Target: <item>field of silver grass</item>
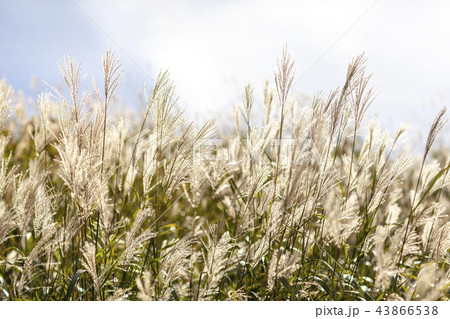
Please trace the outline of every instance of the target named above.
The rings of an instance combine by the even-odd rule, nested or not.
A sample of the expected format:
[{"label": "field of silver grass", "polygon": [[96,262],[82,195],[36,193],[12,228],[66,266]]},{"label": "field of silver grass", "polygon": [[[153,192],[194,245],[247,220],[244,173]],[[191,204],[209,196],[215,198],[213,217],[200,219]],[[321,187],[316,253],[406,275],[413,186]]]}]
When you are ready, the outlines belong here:
[{"label": "field of silver grass", "polygon": [[349,66],[341,87],[325,95],[316,95],[308,105],[301,105],[290,91],[294,76],[294,64],[285,48],[278,64],[273,85],[267,84],[263,94],[263,105],[255,105],[255,94],[249,85],[243,89],[242,101],[235,111],[235,131],[220,137],[213,120],[198,128],[177,107],[172,83],[167,72],[160,74],[153,89],[145,95],[146,107],[139,122],[110,115],[122,69],[110,50],[103,57],[104,83],[98,86],[94,83],[87,92],[81,92],[84,79],[80,66],[69,56],[59,63],[66,90],[53,88],[33,102],[36,111],[31,119],[25,115],[25,101],[3,78],[0,88],[0,300],[448,300],[450,295],[450,221],[450,153],[448,149],[431,149],[436,137],[446,122],[445,107],[437,116],[431,127],[422,157],[417,159],[402,149],[408,128],[402,125],[392,137],[375,122],[364,118],[374,97],[362,56],[355,58]]}]

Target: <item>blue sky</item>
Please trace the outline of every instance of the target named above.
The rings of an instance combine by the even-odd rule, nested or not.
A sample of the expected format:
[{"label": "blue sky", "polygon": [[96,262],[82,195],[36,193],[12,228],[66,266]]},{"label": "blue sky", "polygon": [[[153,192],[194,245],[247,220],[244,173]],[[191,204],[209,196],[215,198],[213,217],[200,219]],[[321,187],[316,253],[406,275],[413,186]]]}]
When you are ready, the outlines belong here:
[{"label": "blue sky", "polygon": [[243,86],[249,81],[259,95],[265,79],[273,82],[273,72],[285,42],[296,62],[295,91],[311,96],[318,91],[326,92],[343,83],[347,65],[353,57],[362,52],[366,53],[368,72],[373,73],[372,84],[376,89],[378,97],[371,109],[371,113],[378,116],[383,124],[392,129],[402,122],[412,122],[416,133],[427,130],[438,110],[450,101],[450,5],[448,1],[373,1],[269,1],[263,0],[225,1],[109,1],[102,0],[30,1],[10,1],[0,0],[0,72],[15,88],[24,90],[27,95],[33,95],[31,77],[39,78],[41,90],[46,88],[42,80],[54,85],[61,82],[57,62],[70,52],[82,65],[83,71],[88,74],[87,82],[93,76],[100,79],[102,53],[111,46],[123,64],[124,74],[119,90],[128,106],[136,105],[137,92],[142,92],[144,82],[151,86],[160,69],[169,68],[180,98],[179,103],[194,118],[230,114],[229,110],[238,102]]},{"label": "blue sky", "polygon": [[2,42],[0,49],[0,72],[6,76],[9,82],[18,88],[24,89],[28,94],[31,87],[31,76],[38,76],[41,80],[54,81],[59,77],[57,63],[64,55],[70,52],[79,59],[83,60],[87,67],[91,67],[92,55],[95,51],[101,52],[103,46],[108,45],[93,27],[91,22],[77,7],[72,1],[0,1],[0,35]]}]

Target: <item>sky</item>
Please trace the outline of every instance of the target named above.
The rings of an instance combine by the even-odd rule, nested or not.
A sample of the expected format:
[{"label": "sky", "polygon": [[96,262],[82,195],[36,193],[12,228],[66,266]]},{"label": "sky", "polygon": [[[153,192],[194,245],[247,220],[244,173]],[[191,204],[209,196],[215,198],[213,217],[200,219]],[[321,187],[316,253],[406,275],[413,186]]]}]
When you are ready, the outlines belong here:
[{"label": "sky", "polygon": [[[119,88],[124,104],[131,108],[137,108],[138,94],[143,92],[145,82],[150,89],[159,72],[168,69],[175,84],[180,106],[196,121],[216,116],[231,118],[231,111],[239,102],[243,87],[248,83],[252,84],[257,95],[257,102],[261,100],[263,84],[267,80],[272,83],[277,61],[285,44],[295,62],[296,75],[293,90],[299,96],[312,96],[320,91],[326,93],[344,82],[347,65],[353,57],[364,52],[367,59],[367,73],[373,73],[371,83],[375,88],[377,97],[370,110],[370,115],[379,117],[381,123],[392,131],[402,122],[412,123],[414,135],[423,143],[428,129],[440,108],[450,103],[450,1],[377,0],[335,1],[286,1],[246,0],[212,1],[203,0],[167,1],[137,1],[75,0],[53,1],[0,0],[0,75],[6,78],[15,88],[30,96],[34,94],[32,79],[37,77],[41,91],[48,89],[45,82],[54,85],[62,82],[57,63],[68,53],[81,63],[84,72],[101,82],[101,56],[110,46],[121,61],[124,74]],[[440,136],[446,140],[450,135],[448,127]]]}]

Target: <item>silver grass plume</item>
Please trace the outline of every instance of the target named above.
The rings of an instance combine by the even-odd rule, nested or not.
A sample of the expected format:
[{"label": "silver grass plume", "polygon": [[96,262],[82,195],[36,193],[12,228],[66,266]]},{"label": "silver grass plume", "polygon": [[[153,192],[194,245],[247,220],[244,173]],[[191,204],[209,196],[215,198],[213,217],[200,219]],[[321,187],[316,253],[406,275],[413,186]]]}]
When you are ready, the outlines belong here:
[{"label": "silver grass plume", "polygon": [[83,268],[87,270],[92,279],[93,283],[94,290],[97,296],[97,300],[101,300],[100,291],[100,285],[104,278],[106,271],[99,276],[98,273],[101,269],[97,269],[97,263],[95,254],[96,250],[95,244],[89,242],[81,249],[83,257],[82,264]]},{"label": "silver grass plume", "polygon": [[300,254],[298,251],[292,252],[285,252],[281,249],[273,253],[271,260],[269,264],[268,275],[268,291],[273,291],[275,282],[278,278],[283,277],[289,280],[289,279],[292,274],[296,269],[297,263],[300,259]]},{"label": "silver grass plume", "polygon": [[434,253],[434,258],[437,263],[446,253],[447,253],[450,248],[450,222],[446,222],[441,228],[438,233],[439,235],[435,244]]},{"label": "silver grass plume", "polygon": [[423,265],[419,273],[415,286],[410,288],[407,295],[407,300],[414,300],[433,301],[438,300],[439,296],[441,296],[443,291],[450,283],[448,276],[444,273],[437,263],[432,262],[427,264]]},{"label": "silver grass plume", "polygon": [[155,294],[154,287],[152,284],[152,280],[151,273],[146,271],[140,279],[139,276],[136,280],[136,284],[138,289],[138,293],[137,296],[140,300],[145,301],[151,301],[155,300]]},{"label": "silver grass plume", "polygon": [[14,91],[12,87],[7,83],[6,79],[0,79],[0,130],[4,130],[4,123],[5,121],[8,117],[11,111],[12,107],[12,99],[14,95]]},{"label": "silver grass plume", "polygon": [[205,263],[204,270],[207,276],[207,283],[205,289],[202,290],[200,298],[203,299],[215,293],[219,284],[226,272],[228,263],[227,255],[232,247],[232,239],[227,231],[223,235],[219,237],[220,228],[215,225],[209,227],[207,234],[208,238],[208,242],[205,246],[205,251],[203,254],[203,259]]},{"label": "silver grass plume", "polygon": [[29,280],[33,279],[33,273],[34,265],[43,257],[42,254],[48,246],[52,245],[54,241],[53,237],[56,231],[56,224],[52,224],[47,227],[47,232],[43,234],[39,240],[36,245],[25,259],[25,261],[19,283],[18,284],[18,293],[20,294]]},{"label": "silver grass plume", "polygon": [[173,281],[177,280],[187,269],[189,265],[189,257],[192,253],[192,247],[193,239],[191,234],[187,234],[181,239],[177,241],[173,247],[169,248],[163,256],[161,263],[162,266],[160,270],[159,276],[159,280],[161,285],[162,297],[160,297],[164,300],[168,300],[170,295],[171,291],[170,287]]},{"label": "silver grass plume", "polygon": [[118,265],[128,265],[133,258],[140,252],[143,247],[143,243],[157,236],[157,234],[152,232],[152,229],[147,229],[143,231],[139,234],[143,225],[145,221],[153,215],[153,210],[142,208],[144,209],[140,209],[135,219],[132,227],[130,231],[126,233],[125,244],[125,249],[121,259]]},{"label": "silver grass plume", "polygon": [[15,228],[16,228],[15,215],[13,211],[9,209],[8,208],[3,200],[1,200],[0,203],[0,244],[9,239],[10,235]]}]

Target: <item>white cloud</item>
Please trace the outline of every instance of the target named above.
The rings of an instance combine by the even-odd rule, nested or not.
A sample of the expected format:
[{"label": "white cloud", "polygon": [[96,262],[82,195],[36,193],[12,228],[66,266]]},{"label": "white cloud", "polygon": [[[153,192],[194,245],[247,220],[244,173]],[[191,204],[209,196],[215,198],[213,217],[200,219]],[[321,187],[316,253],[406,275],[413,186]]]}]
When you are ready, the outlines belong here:
[{"label": "white cloud", "polygon": [[380,114],[382,122],[395,126],[404,121],[412,121],[426,129],[440,105],[449,101],[450,75],[450,22],[446,14],[450,8],[450,3],[443,1],[377,1],[372,8],[373,1],[255,1],[169,1],[159,2],[129,1],[113,6],[106,2],[81,2],[127,52],[142,64],[150,63],[154,75],[160,69],[169,68],[176,84],[181,103],[192,112],[219,111],[232,107],[238,100],[242,86],[248,81],[260,89],[265,79],[271,79],[283,45],[287,43],[290,51],[296,60],[297,76],[303,75],[296,83],[296,89],[310,95],[320,90],[326,91],[342,83],[348,62],[357,54],[365,51],[368,58],[368,71],[374,73],[373,82],[379,96],[372,109],[373,113]]}]

